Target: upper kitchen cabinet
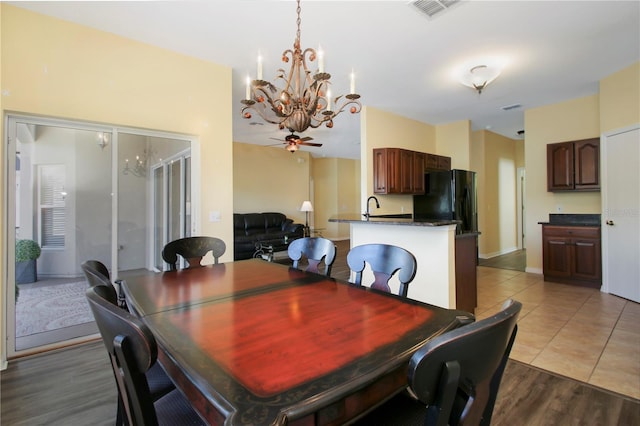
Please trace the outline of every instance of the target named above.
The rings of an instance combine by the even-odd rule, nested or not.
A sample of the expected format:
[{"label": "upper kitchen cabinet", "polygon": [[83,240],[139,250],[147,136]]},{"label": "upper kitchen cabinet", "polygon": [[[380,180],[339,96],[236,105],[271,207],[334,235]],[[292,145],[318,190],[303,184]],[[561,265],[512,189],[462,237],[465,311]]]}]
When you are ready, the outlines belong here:
[{"label": "upper kitchen cabinet", "polygon": [[374,193],[379,194],[424,194],[425,153],[412,151],[398,148],[378,148],[373,150],[373,169]]},{"label": "upper kitchen cabinet", "polygon": [[599,160],[600,142],[599,138],[550,144],[547,145],[547,181],[548,191],[600,191],[599,172]]},{"label": "upper kitchen cabinet", "polygon": [[451,170],[451,157],[443,156],[432,154],[425,154],[426,160],[425,167],[426,171],[447,171]]}]

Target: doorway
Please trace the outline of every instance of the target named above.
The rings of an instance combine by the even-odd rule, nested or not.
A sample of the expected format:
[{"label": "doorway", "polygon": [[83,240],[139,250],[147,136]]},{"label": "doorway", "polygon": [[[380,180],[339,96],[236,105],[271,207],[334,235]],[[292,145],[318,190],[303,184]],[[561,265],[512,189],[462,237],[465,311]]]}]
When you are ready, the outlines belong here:
[{"label": "doorway", "polygon": [[[111,270],[111,278],[116,279],[122,274],[153,270],[157,252],[161,251],[164,240],[156,240],[154,230],[168,225],[154,221],[154,169],[171,167],[176,162],[182,165],[180,187],[186,195],[165,202],[167,208],[179,212],[184,229],[192,229],[190,205],[191,168],[183,164],[190,161],[191,139],[184,136],[134,129],[23,116],[9,116],[7,120],[7,179],[9,187],[7,208],[5,212],[7,231],[6,316],[7,355],[11,357],[57,347],[76,340],[82,340],[98,332],[84,296],[87,285],[79,265],[87,259],[98,259]],[[30,282],[24,282],[16,262],[24,251],[15,244],[24,240],[39,248],[40,254],[35,260],[35,278]]]}]

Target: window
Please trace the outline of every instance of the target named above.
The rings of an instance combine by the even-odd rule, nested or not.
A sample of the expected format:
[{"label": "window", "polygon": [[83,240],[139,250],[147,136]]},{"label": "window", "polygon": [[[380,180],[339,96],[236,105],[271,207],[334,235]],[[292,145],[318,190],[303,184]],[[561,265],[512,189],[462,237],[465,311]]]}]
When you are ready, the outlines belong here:
[{"label": "window", "polygon": [[65,242],[64,237],[66,220],[65,209],[65,201],[66,193],[64,192],[65,172],[65,165],[39,165],[38,171],[39,233],[39,241],[42,248],[65,248]]}]

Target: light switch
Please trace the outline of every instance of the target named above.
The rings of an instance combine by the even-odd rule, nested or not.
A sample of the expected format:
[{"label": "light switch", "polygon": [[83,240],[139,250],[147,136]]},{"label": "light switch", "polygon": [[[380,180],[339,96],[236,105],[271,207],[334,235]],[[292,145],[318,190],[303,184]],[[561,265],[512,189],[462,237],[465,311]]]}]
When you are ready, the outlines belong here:
[{"label": "light switch", "polygon": [[209,214],[209,222],[220,222],[221,220],[221,215],[220,211],[210,211]]}]

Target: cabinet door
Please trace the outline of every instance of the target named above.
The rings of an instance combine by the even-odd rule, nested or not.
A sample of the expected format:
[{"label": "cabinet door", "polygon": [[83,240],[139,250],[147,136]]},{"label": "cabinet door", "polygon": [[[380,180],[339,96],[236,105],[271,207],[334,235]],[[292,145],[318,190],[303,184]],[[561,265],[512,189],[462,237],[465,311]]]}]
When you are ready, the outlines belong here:
[{"label": "cabinet door", "polygon": [[438,170],[445,171],[450,171],[451,169],[451,157],[442,156],[438,156],[437,161],[437,166]]},{"label": "cabinet door", "polygon": [[600,143],[599,138],[593,138],[574,142],[574,156],[575,178],[575,190],[600,190],[599,173],[599,159]]},{"label": "cabinet door", "polygon": [[600,281],[601,279],[601,254],[600,239],[595,239],[585,238],[583,239],[575,239],[572,241],[573,255],[572,269],[571,273],[573,277],[580,279]]},{"label": "cabinet door", "polygon": [[386,149],[373,149],[373,165],[374,193],[379,194],[385,194],[387,191],[387,160]]},{"label": "cabinet door", "polygon": [[571,256],[571,238],[552,236],[545,236],[543,233],[543,267],[544,275],[546,276],[562,278],[567,278],[571,276],[572,265]]},{"label": "cabinet door", "polygon": [[412,184],[413,194],[425,194],[425,158],[426,154],[421,152],[413,152],[413,167],[412,174],[413,180]]},{"label": "cabinet door", "polygon": [[564,143],[547,144],[547,177],[548,191],[574,190],[574,146],[573,142],[562,142]]},{"label": "cabinet door", "polygon": [[413,191],[413,152],[408,150],[399,150],[399,168],[400,188],[400,192],[404,194],[411,194]]},{"label": "cabinet door", "polygon": [[438,170],[438,156],[433,154],[427,154],[429,153],[425,154],[425,170],[431,170],[433,171]]},{"label": "cabinet door", "polygon": [[400,156],[399,149],[390,148],[386,150],[386,163],[387,169],[386,174],[387,194],[394,194],[400,193],[400,177]]}]

